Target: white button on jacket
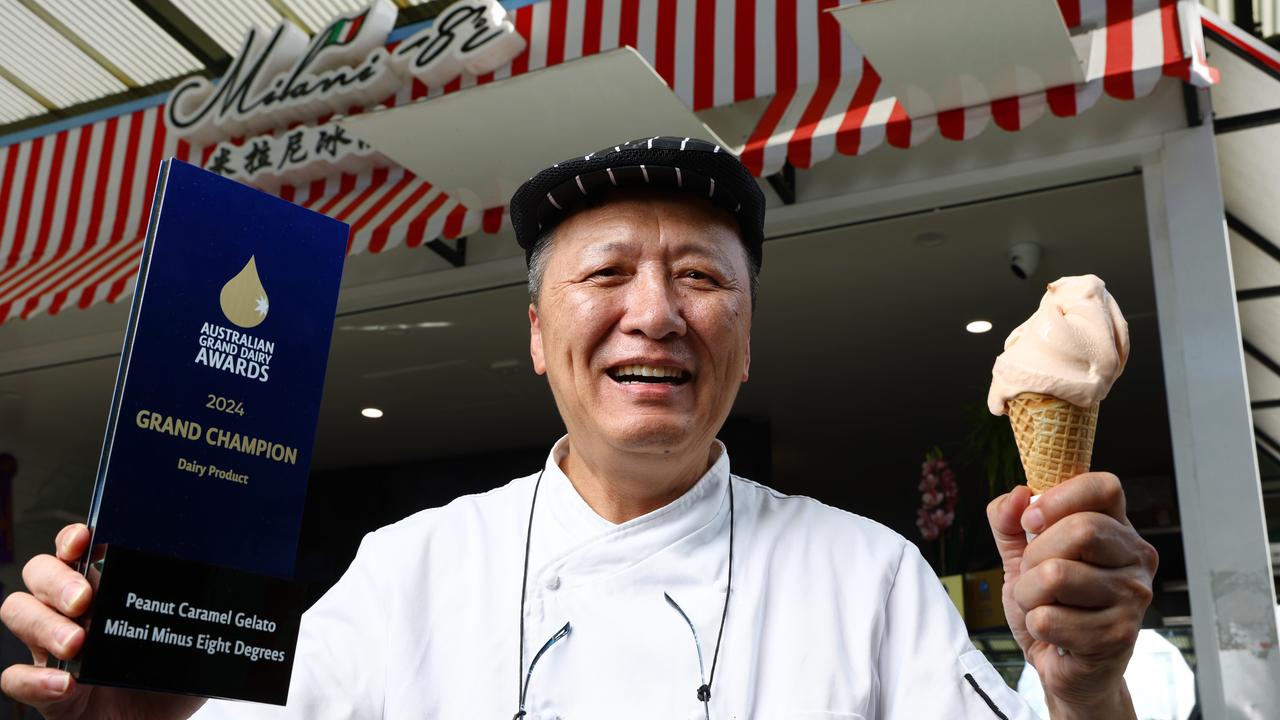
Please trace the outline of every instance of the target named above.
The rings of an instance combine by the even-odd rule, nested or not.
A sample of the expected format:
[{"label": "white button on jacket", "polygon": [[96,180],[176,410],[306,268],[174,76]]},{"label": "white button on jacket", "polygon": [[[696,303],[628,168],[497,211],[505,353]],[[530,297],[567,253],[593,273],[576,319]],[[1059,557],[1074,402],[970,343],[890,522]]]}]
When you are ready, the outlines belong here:
[{"label": "white button on jacket", "polygon": [[[731,474],[726,452],[687,494],[661,509],[617,526],[601,518],[584,502],[557,464],[567,445],[562,438],[546,461],[533,518],[527,598],[520,604],[526,528],[537,474],[408,518],[367,535],[346,575],[304,616],[287,708],[224,702],[208,702],[198,718],[350,718],[507,720],[518,710],[518,683],[536,652],[567,622],[573,629],[539,659],[529,685],[525,717],[573,720],[703,718],[699,657],[689,625],[663,597],[669,593],[696,627],[703,663],[709,673],[726,590],[729,531],[728,484],[734,483],[735,530],[732,591],[709,707],[710,718],[916,720],[944,718],[1034,720],[1035,716],[970,643],[962,621],[913,543],[874,522],[803,497],[786,496]],[[517,668],[520,613],[525,621],[524,668]]]}]

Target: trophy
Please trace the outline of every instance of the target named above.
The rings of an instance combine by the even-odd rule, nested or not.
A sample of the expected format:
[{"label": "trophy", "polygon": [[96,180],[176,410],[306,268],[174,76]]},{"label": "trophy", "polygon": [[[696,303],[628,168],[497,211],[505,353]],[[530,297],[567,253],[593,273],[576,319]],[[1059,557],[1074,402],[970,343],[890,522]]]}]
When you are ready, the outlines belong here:
[{"label": "trophy", "polygon": [[82,570],[96,589],[93,605],[84,618],[87,639],[78,658],[64,665],[80,682],[278,704],[285,704],[302,608],[302,590],[293,577],[301,519],[348,232],[346,224],[173,158],[161,164],[88,519],[93,540]]}]

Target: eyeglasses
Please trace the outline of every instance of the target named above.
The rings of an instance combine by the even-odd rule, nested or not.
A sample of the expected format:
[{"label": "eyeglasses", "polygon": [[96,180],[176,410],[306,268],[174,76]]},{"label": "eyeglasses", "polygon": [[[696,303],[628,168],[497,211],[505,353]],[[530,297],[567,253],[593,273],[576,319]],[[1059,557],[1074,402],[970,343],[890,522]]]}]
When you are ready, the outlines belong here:
[{"label": "eyeglasses", "polygon": [[[710,685],[706,679],[705,671],[699,638],[695,627],[688,615],[668,593],[664,592],[663,596],[668,604],[679,614],[689,628],[692,635],[697,655],[701,683],[697,690],[697,699],[704,704],[705,719],[710,720],[709,701],[711,696]],[[526,715],[525,700],[534,669],[540,658],[558,642],[571,634],[571,622],[567,622],[545,642],[532,659],[521,688],[519,709],[512,720],[519,720]]]},{"label": "eyeglasses", "polygon": [[[710,680],[706,676],[700,642],[696,628],[687,614],[667,592],[663,593],[665,600],[680,616],[689,628],[693,638],[699,666],[700,684],[696,692],[697,699],[703,704],[705,720],[710,720],[709,703],[727,612],[732,585],[734,534],[734,506],[733,477],[729,477],[729,545],[726,594],[712,662]],[[526,706],[527,691],[535,668],[539,660],[555,645],[572,632],[571,622],[567,622],[544,643],[532,659],[526,672],[521,676],[519,684],[519,707],[512,720],[520,720],[527,715]],[[526,541],[520,613],[520,664],[523,669],[524,645],[524,608],[526,597],[528,568],[533,516],[542,475],[541,471],[536,482],[530,507],[529,526]]]},{"label": "eyeglasses", "polygon": [[547,640],[535,655],[532,660],[520,688],[519,699],[519,707],[517,713],[513,716],[513,720],[519,720],[526,715],[525,704],[528,686],[537,663],[540,658],[554,645],[571,633],[571,624],[567,621],[552,637]]}]

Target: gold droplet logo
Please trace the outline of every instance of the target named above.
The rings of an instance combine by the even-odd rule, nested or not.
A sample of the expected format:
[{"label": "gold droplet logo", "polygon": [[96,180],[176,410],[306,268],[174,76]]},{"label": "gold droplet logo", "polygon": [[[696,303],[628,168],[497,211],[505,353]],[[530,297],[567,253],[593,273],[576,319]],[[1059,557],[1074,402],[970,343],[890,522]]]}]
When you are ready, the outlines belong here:
[{"label": "gold droplet logo", "polygon": [[268,298],[258,275],[255,259],[252,255],[245,266],[223,286],[220,296],[221,309],[228,320],[239,327],[250,328],[257,326],[266,318],[269,308]]}]

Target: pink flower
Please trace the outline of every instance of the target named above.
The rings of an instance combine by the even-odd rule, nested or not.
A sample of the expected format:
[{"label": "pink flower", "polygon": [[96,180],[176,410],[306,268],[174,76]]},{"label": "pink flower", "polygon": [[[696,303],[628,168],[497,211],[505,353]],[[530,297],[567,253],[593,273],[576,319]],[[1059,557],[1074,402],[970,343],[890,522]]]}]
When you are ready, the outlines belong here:
[{"label": "pink flower", "polygon": [[959,489],[954,472],[935,448],[921,465],[921,478],[918,485],[918,490],[921,494],[921,506],[917,512],[916,524],[925,540],[936,539],[954,523],[959,494]]},{"label": "pink flower", "polygon": [[924,509],[919,509],[917,515],[916,524],[921,533],[922,537],[926,540],[932,540],[937,538],[939,534],[939,529],[930,513]]},{"label": "pink flower", "polygon": [[932,508],[939,506],[944,499],[943,493],[935,491],[931,492],[927,491],[921,494],[923,507]]},{"label": "pink flower", "polygon": [[945,530],[951,526],[954,520],[954,512],[947,511],[940,509],[935,509],[930,514],[930,519],[935,527],[940,531]]}]

